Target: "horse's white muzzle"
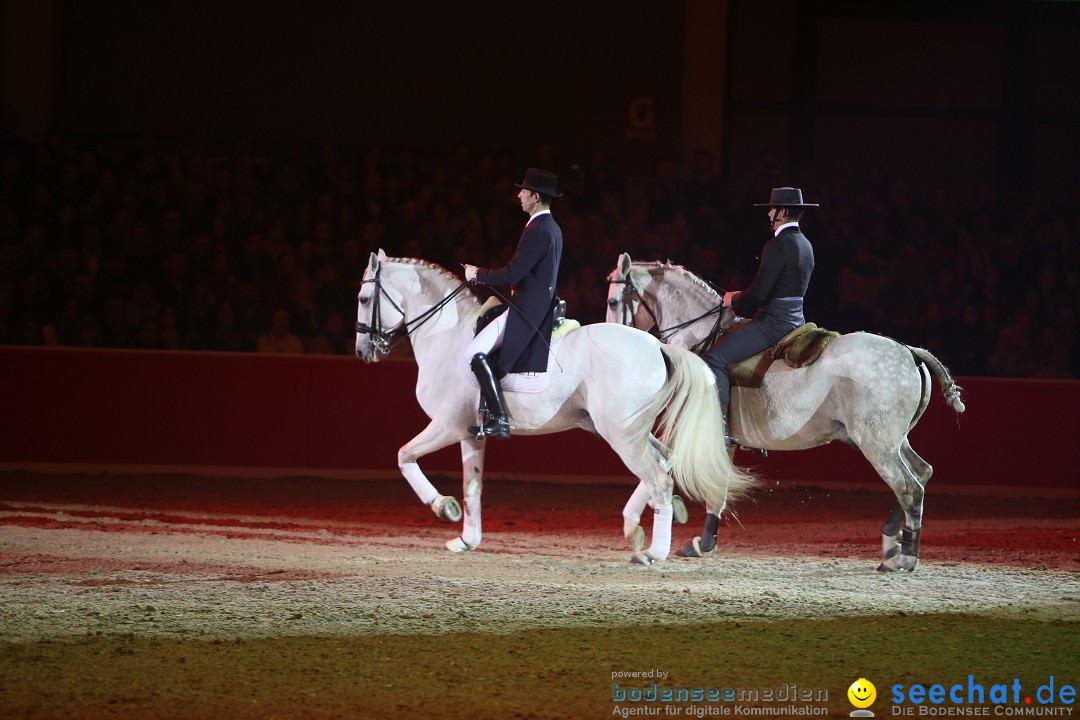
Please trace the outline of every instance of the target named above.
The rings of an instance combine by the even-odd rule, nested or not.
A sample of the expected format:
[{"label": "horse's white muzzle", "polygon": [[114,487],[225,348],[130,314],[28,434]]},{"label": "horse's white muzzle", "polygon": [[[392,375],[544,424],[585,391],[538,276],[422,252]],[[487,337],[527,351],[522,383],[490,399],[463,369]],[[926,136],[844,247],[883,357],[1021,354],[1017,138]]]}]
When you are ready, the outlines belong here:
[{"label": "horse's white muzzle", "polygon": [[374,346],[371,342],[369,338],[363,337],[358,335],[356,340],[355,351],[356,356],[361,359],[366,363],[373,362],[377,357]]}]

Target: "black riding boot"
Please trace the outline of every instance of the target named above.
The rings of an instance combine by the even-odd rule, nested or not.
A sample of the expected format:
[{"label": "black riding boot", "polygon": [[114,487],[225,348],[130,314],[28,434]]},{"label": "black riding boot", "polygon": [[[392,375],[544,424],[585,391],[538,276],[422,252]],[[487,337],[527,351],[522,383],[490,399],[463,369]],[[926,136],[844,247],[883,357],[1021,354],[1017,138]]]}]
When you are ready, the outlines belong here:
[{"label": "black riding boot", "polygon": [[490,436],[505,439],[510,437],[510,428],[506,412],[504,399],[499,382],[494,375],[489,363],[487,355],[483,353],[476,353],[471,362],[471,368],[478,381],[482,397],[487,409],[481,416],[481,425],[468,427],[468,433],[477,436]]}]

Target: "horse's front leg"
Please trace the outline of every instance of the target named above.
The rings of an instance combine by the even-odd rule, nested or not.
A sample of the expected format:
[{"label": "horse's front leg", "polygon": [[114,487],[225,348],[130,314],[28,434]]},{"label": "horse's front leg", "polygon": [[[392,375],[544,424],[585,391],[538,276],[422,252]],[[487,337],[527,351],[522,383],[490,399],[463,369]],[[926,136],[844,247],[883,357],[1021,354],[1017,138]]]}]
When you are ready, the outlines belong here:
[{"label": "horse's front leg", "polygon": [[432,421],[423,431],[399,449],[398,454],[399,469],[422,503],[429,506],[437,517],[456,523],[462,516],[461,506],[454,497],[441,495],[422,471],[417,463],[418,458],[445,447],[458,439],[447,431],[446,426]]},{"label": "horse's front leg", "polygon": [[446,543],[447,549],[453,552],[460,552],[476,549],[482,541],[481,514],[481,499],[483,480],[484,455],[486,439],[475,440],[471,438],[461,441],[461,446],[463,473],[463,495],[465,506],[464,519],[462,535]]}]

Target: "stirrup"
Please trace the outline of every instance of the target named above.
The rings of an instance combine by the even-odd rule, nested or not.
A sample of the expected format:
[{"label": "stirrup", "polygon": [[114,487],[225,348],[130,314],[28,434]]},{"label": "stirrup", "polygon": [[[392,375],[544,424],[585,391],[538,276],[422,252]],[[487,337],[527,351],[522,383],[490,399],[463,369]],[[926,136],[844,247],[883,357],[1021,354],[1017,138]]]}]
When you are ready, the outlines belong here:
[{"label": "stirrup", "polygon": [[478,440],[488,437],[495,437],[501,439],[508,439],[511,435],[511,431],[508,419],[504,416],[494,416],[489,418],[485,418],[482,424],[467,427],[467,432]]}]

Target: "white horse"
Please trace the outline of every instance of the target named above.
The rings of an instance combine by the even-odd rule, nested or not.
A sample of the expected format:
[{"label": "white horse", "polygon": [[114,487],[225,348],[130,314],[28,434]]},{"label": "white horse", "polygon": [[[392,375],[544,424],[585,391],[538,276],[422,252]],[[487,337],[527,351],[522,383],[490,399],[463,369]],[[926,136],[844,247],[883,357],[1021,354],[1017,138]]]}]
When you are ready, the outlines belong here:
[{"label": "white horse", "polygon": [[[960,398],[960,390],[945,367],[932,354],[879,335],[857,332],[835,337],[815,363],[795,370],[780,360],[773,361],[759,389],[732,386],[729,435],[741,447],[764,450],[800,450],[839,440],[860,450],[898,499],[882,528],[883,561],[879,571],[915,570],[918,564],[919,540],[923,517],[924,488],[934,469],[913,450],[907,436],[930,403],[930,371],[938,378],[945,400],[959,414],[966,409]],[[609,277],[607,320],[657,332],[662,342],[699,351],[711,348],[717,332],[735,319],[732,311],[722,309],[721,293],[681,266],[657,262],[635,262],[624,252]]]},{"label": "white horse", "polygon": [[[647,551],[633,555],[632,562],[644,564],[665,560],[670,551],[671,509],[674,482],[659,462],[671,467],[675,480],[689,497],[718,506],[748,489],[752,478],[734,466],[715,438],[723,429],[722,413],[716,399],[711,372],[701,359],[684,350],[662,346],[654,337],[633,328],[598,323],[567,333],[549,363],[547,386],[542,392],[518,393],[504,390],[513,434],[546,434],[580,427],[603,437],[645,487],[655,505],[652,542]],[[461,507],[453,497],[440,495],[417,465],[419,458],[456,442],[460,444],[463,468],[464,523],[462,534],[445,545],[454,552],[475,549],[481,542],[481,497],[485,441],[468,434],[466,427],[476,424],[479,392],[459,374],[458,359],[473,334],[480,302],[464,282],[439,266],[416,259],[387,258],[381,250],[370,257],[358,297],[356,355],[367,362],[380,360],[402,341],[410,340],[419,371],[415,394],[431,423],[398,451],[398,463],[402,473],[419,497],[437,516],[455,522],[462,517]],[[662,412],[658,434],[664,445],[651,434]]]}]

